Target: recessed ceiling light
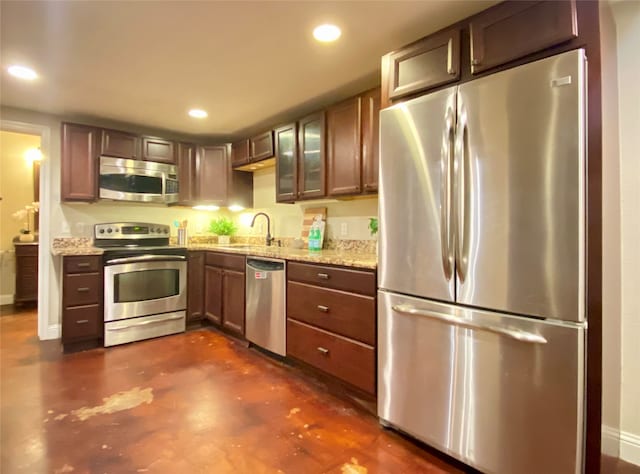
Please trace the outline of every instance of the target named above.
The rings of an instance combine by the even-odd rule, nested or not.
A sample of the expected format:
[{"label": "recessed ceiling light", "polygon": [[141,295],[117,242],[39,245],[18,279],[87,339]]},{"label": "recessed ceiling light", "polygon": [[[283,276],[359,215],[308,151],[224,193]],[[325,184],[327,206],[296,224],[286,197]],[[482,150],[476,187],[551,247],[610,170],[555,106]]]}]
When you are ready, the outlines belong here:
[{"label": "recessed ceiling light", "polygon": [[188,113],[190,117],[202,119],[207,117],[208,115],[209,114],[205,111],[201,109],[190,109]]},{"label": "recessed ceiling light", "polygon": [[13,65],[8,67],[8,72],[13,76],[22,79],[29,80],[33,80],[38,77],[37,73],[33,69],[23,66],[17,65]]},{"label": "recessed ceiling light", "polygon": [[314,29],[313,34],[316,40],[323,42],[331,42],[337,40],[341,36],[341,32],[340,28],[335,25],[331,24],[323,24],[318,26]]}]

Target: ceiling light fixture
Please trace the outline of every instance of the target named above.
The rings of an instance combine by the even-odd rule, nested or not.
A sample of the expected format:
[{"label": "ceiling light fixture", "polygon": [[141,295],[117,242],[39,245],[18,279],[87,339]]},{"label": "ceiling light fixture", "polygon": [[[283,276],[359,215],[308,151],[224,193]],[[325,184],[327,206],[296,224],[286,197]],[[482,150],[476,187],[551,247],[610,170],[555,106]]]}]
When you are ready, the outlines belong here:
[{"label": "ceiling light fixture", "polygon": [[31,163],[35,161],[41,161],[43,158],[40,148],[31,148],[27,150],[26,149],[24,156],[25,160]]},{"label": "ceiling light fixture", "polygon": [[33,80],[38,77],[37,73],[33,69],[23,66],[17,65],[13,65],[8,67],[7,71],[13,76],[21,79],[28,80]]},{"label": "ceiling light fixture", "polygon": [[321,42],[331,42],[337,40],[341,35],[341,31],[339,27],[335,25],[331,24],[323,24],[316,27],[313,31],[313,35],[315,39]]},{"label": "ceiling light fixture", "polygon": [[208,114],[207,112],[201,109],[190,109],[188,113],[190,117],[201,119],[207,118]]}]

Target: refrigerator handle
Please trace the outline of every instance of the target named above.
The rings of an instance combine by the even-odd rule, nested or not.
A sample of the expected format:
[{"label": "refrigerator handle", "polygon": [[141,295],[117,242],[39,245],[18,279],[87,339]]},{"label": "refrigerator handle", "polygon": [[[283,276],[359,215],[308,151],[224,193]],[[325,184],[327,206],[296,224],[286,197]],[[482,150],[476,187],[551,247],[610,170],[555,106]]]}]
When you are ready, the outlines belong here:
[{"label": "refrigerator handle", "polygon": [[456,132],[455,143],[454,166],[454,205],[455,237],[454,241],[455,249],[455,260],[456,272],[461,284],[465,281],[467,274],[467,267],[468,257],[467,253],[468,241],[468,226],[466,220],[469,211],[467,201],[469,195],[467,190],[469,177],[466,175],[469,165],[467,115],[466,109],[462,103],[459,95],[458,98],[458,126]]},{"label": "refrigerator handle", "polygon": [[442,322],[469,329],[478,330],[489,332],[512,338],[522,342],[537,344],[545,344],[549,341],[539,334],[532,333],[517,329],[512,329],[500,326],[481,324],[475,322],[458,316],[431,311],[421,310],[411,305],[406,304],[392,305],[393,311],[403,314],[414,316],[421,316]]},{"label": "refrigerator handle", "polygon": [[446,135],[441,160],[441,174],[442,178],[441,197],[440,215],[441,245],[441,254],[444,273],[447,281],[451,280],[453,274],[454,246],[451,227],[452,218],[451,213],[452,205],[453,157],[455,146],[455,110],[452,108],[448,108],[446,118],[447,126],[445,131]]}]

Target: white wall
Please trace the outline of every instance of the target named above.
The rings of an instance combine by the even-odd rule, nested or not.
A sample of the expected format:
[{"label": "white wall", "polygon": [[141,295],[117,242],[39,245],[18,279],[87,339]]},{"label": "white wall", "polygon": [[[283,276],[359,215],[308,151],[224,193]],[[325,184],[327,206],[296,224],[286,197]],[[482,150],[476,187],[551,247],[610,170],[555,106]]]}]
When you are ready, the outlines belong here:
[{"label": "white wall", "polygon": [[620,424],[621,430],[620,458],[640,465],[640,278],[636,275],[640,265],[640,53],[640,2],[632,1],[623,1],[612,4],[617,31],[618,57],[619,131],[620,157],[621,233],[621,282],[622,357],[621,408]]}]

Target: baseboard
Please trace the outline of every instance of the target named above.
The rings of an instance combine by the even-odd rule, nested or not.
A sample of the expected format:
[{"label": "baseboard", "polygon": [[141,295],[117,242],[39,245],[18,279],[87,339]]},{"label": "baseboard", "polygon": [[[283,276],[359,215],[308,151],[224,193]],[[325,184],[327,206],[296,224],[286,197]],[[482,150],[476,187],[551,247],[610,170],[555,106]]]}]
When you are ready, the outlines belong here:
[{"label": "baseboard", "polygon": [[50,325],[46,327],[44,334],[40,334],[39,336],[41,340],[51,340],[60,339],[61,335],[61,327],[59,323],[54,325]]},{"label": "baseboard", "polygon": [[640,466],[640,436],[632,433],[622,431],[620,434],[620,459],[633,464]]},{"label": "baseboard", "polygon": [[0,295],[0,305],[9,305],[14,303],[14,295],[12,294],[6,294],[4,295]]},{"label": "baseboard", "polygon": [[603,454],[616,458],[620,457],[619,456],[620,450],[620,432],[616,429],[606,425],[602,425],[602,443],[601,450]]}]

